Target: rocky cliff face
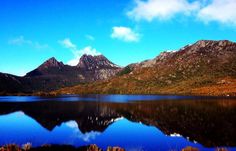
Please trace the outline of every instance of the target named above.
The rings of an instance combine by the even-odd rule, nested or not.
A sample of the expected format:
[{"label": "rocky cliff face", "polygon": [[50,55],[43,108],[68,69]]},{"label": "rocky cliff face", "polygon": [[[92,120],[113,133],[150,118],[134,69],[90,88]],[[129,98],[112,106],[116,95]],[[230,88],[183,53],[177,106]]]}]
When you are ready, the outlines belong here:
[{"label": "rocky cliff face", "polygon": [[80,59],[79,63],[78,63],[77,67],[85,70],[91,70],[108,69],[118,69],[121,68],[117,65],[116,65],[107,59],[105,56],[101,55],[95,56],[87,55],[83,55]]},{"label": "rocky cliff face", "polygon": [[139,63],[130,65],[134,73],[140,73],[151,68],[153,68],[152,72],[156,72],[152,76],[156,76],[156,78],[166,78],[170,77],[175,78],[191,78],[191,76],[202,75],[209,75],[221,74],[225,76],[232,76],[236,75],[236,71],[234,70],[236,67],[236,43],[228,41],[219,41],[201,40],[192,45],[188,45],[184,47],[177,51],[165,51],[161,53],[156,58]]},{"label": "rocky cliff face", "polygon": [[121,70],[121,69],[122,68],[108,60],[105,56],[101,55],[95,56],[87,55],[83,55],[80,59],[80,60],[77,66],[75,66],[79,69],[77,70],[81,70],[85,72],[87,76],[94,75],[91,77],[93,81],[100,80],[104,80],[114,76]]},{"label": "rocky cliff face", "polygon": [[138,68],[145,68],[157,66],[159,67],[162,65],[173,66],[178,64],[178,65],[182,64],[182,66],[187,66],[191,64],[196,64],[202,61],[207,62],[205,63],[210,64],[210,60],[212,63],[216,61],[218,63],[223,64],[227,62],[232,62],[232,58],[233,60],[235,56],[236,47],[236,43],[231,42],[226,40],[222,41],[202,40],[201,40],[191,45],[188,45],[184,47],[177,51],[165,51],[161,53],[156,58],[149,60],[144,61],[140,63],[132,65],[133,67]]}]

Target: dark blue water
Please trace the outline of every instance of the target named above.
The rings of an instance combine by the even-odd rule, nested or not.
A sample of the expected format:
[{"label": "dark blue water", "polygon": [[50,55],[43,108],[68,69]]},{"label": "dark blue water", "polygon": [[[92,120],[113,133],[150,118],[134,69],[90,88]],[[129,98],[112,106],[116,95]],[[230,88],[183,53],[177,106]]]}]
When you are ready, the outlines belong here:
[{"label": "dark blue water", "polygon": [[151,150],[176,149],[180,149],[186,146],[195,146],[199,148],[203,148],[200,144],[194,143],[187,140],[180,136],[176,137],[172,137],[164,135],[161,131],[156,128],[152,126],[148,126],[138,123],[132,122],[126,119],[119,119],[114,123],[107,128],[103,133],[94,131],[83,134],[78,128],[78,124],[74,121],[70,121],[63,123],[59,126],[55,127],[51,132],[47,130],[41,126],[33,119],[27,116],[22,112],[16,112],[0,117],[1,141],[1,145],[9,143],[23,144],[27,142],[31,142],[35,146],[39,146],[43,144],[68,144],[76,146],[80,146],[90,144],[96,144],[104,148],[108,146],[118,146],[124,147],[128,150]]},{"label": "dark blue water", "polygon": [[[214,100],[207,98],[200,100],[193,97],[161,96],[143,96],[139,95],[135,96],[116,95],[100,96],[64,96],[57,98],[25,97],[0,97],[0,109],[1,113],[0,118],[0,145],[14,143],[20,145],[30,142],[34,146],[40,146],[44,144],[64,144],[76,146],[81,146],[91,144],[96,144],[104,149],[108,146],[119,146],[124,148],[129,151],[180,150],[187,146],[197,147],[201,150],[214,150],[219,146],[228,148],[228,150],[236,150],[234,146],[235,141],[230,134],[235,132],[235,126],[232,119],[226,119],[227,114],[223,118],[227,124],[231,122],[231,127],[225,127],[225,132],[223,137],[227,137],[227,131],[231,129],[227,139],[217,138],[221,133],[215,135],[217,136],[209,137],[204,135],[205,132],[198,131],[197,127],[188,123],[177,124],[169,127],[170,123],[173,122],[172,118],[178,121],[183,120],[178,118],[186,118],[181,115],[180,117],[171,113],[178,111],[179,115],[183,112],[191,112],[196,109],[196,113],[204,110],[205,114],[199,113],[199,121],[212,123],[212,125],[216,125],[215,116],[211,116],[210,112],[214,112],[215,105],[227,103],[223,112],[228,112],[234,117],[235,105],[235,100]],[[218,126],[209,128],[207,123],[206,129],[201,123],[203,131],[207,131],[211,134],[212,128],[221,131],[223,127]],[[196,122],[198,116],[194,115],[193,117],[186,117],[187,122],[192,119]],[[158,125],[165,130],[165,133],[159,129]],[[180,133],[191,135],[190,138]],[[206,115],[207,121],[203,121]]]},{"label": "dark blue water", "polygon": [[[63,95],[59,97],[48,97],[28,96],[0,96],[0,102],[16,102],[43,101],[57,100],[58,101],[95,101],[114,102],[126,102],[135,101],[154,100],[171,100],[190,99],[196,99],[203,98],[205,97],[197,96],[184,96],[166,95]],[[208,97],[208,99],[211,99],[215,97],[213,97]]]}]

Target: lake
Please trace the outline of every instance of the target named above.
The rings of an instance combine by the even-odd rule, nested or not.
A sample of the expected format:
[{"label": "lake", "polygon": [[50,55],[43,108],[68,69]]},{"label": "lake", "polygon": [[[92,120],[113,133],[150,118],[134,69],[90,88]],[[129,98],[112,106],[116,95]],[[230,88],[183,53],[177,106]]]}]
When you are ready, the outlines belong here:
[{"label": "lake", "polygon": [[236,151],[236,98],[212,97],[169,96],[145,95],[65,95],[67,96],[53,97],[15,96],[4,96],[0,97],[0,146],[7,144],[14,143],[20,145],[30,142],[35,147],[47,144],[64,144],[76,146],[76,147],[91,144],[95,144],[104,149],[108,146],[119,146],[124,148],[128,151],[145,151],[180,150],[188,146],[196,147],[201,150],[214,151],[218,147],[224,147],[232,151]]}]

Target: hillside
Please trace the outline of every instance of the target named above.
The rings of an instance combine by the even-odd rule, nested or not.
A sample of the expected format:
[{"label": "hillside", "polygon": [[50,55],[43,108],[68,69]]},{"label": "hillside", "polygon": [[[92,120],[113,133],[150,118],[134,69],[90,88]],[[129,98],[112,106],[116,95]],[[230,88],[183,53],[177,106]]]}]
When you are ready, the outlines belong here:
[{"label": "hillside", "polygon": [[143,62],[129,65],[123,69],[113,78],[108,80],[78,85],[73,87],[64,88],[53,92],[50,94],[85,94],[89,93],[96,94],[104,93],[121,94],[167,94],[202,95],[236,95],[236,43],[224,40],[224,41],[201,40],[191,45],[186,46],[177,51],[169,52],[164,52],[152,60],[147,60]]}]

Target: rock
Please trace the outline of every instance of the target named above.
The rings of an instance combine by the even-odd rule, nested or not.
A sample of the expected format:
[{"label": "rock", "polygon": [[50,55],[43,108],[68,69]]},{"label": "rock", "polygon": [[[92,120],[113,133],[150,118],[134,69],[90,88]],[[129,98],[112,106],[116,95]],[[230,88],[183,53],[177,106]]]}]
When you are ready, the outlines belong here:
[{"label": "rock", "polygon": [[120,68],[119,66],[115,64],[108,60],[105,56],[101,55],[96,56],[88,55],[84,54],[86,55],[83,55],[80,59],[78,65],[77,63],[77,67],[82,69],[85,70],[91,70],[108,69],[116,69]]},{"label": "rock", "polygon": [[197,42],[196,45],[198,45],[200,47],[205,47],[207,45],[207,41],[201,40]]},{"label": "rock", "polygon": [[218,82],[216,83],[218,84],[226,84],[226,80],[222,80]]},{"label": "rock", "polygon": [[166,82],[168,85],[172,84],[172,81],[171,80],[167,80]]}]

